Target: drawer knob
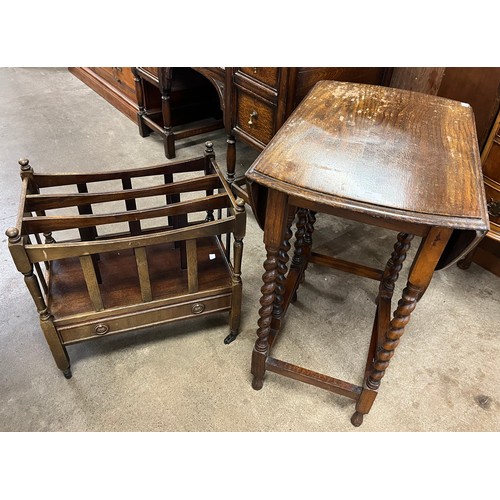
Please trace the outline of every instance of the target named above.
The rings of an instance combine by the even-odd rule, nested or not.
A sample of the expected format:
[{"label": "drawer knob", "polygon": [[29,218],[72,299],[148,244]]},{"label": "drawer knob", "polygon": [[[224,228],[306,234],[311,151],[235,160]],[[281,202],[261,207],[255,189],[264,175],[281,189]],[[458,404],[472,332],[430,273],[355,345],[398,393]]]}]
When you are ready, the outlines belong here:
[{"label": "drawer knob", "polygon": [[258,114],[254,109],[250,115],[249,122],[248,120],[248,125],[251,126],[254,124],[253,119],[257,119],[258,115]]},{"label": "drawer knob", "polygon": [[257,74],[257,69],[259,68],[256,67],[251,68],[253,69],[253,73],[256,74]]},{"label": "drawer knob", "polygon": [[194,314],[198,314],[202,313],[205,309],[205,305],[201,303],[194,303],[192,307],[192,313]]},{"label": "drawer knob", "polygon": [[106,335],[104,334],[108,333],[109,329],[108,325],[99,323],[101,324],[96,325],[94,329],[96,335]]}]

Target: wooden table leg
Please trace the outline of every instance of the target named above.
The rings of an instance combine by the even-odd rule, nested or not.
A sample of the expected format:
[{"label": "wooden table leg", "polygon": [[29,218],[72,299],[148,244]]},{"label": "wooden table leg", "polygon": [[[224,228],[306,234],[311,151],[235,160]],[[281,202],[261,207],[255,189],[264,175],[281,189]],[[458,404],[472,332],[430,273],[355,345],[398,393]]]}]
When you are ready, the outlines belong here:
[{"label": "wooden table leg", "polygon": [[273,309],[273,317],[271,327],[272,331],[276,333],[280,330],[283,316],[288,304],[285,305],[285,292],[286,276],[288,269],[289,254],[288,254],[291,247],[290,240],[293,235],[291,228],[295,216],[296,208],[289,205],[285,234],[285,235],[278,254],[277,274],[275,294],[275,299]]},{"label": "wooden table leg", "polygon": [[352,425],[359,426],[363,421],[363,416],[369,412],[376,396],[377,391],[393,356],[395,350],[415,308],[419,298],[431,281],[434,270],[445,247],[452,233],[452,229],[433,227],[422,240],[419,249],[411,267],[407,283],[392,319],[385,333],[383,342],[376,353],[371,372],[366,377],[364,387],[356,406],[356,410],[351,419]]},{"label": "wooden table leg", "polygon": [[264,284],[261,289],[262,296],[260,300],[261,307],[259,311],[260,318],[258,322],[257,338],[252,355],[251,371],[253,375],[252,387],[256,390],[262,389],[266,366],[266,362],[269,352],[269,337],[273,315],[278,274],[278,254],[282,246],[285,235],[285,228],[288,217],[287,194],[269,189],[264,234],[264,242],[267,254],[264,264],[265,272],[262,277]]}]

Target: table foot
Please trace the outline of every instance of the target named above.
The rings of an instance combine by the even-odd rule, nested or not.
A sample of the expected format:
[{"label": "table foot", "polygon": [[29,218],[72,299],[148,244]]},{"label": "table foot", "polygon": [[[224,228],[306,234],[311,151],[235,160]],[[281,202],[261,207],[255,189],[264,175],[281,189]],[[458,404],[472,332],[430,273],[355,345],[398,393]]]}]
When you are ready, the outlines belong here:
[{"label": "table foot", "polygon": [[72,377],[72,373],[71,368],[67,368],[69,369],[63,371],[63,374],[66,379],[71,379]]},{"label": "table foot", "polygon": [[252,381],[252,387],[254,390],[258,390],[262,389],[263,385],[263,379],[254,376],[253,380]]},{"label": "table foot", "polygon": [[356,411],[351,418],[351,422],[353,426],[358,427],[363,423],[363,419],[364,415],[363,414]]}]

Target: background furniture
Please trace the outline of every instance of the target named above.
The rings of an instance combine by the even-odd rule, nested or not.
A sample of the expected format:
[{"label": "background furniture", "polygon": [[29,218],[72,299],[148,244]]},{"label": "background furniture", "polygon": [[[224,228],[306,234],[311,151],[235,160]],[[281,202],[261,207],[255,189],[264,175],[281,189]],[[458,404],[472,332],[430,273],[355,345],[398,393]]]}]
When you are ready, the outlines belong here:
[{"label": "background furniture", "polygon": [[218,94],[209,80],[191,68],[174,68],[170,67],[152,68],[137,67],[132,69],[135,80],[138,109],[137,119],[141,136],[146,137],[153,131],[158,133],[163,137],[166,157],[170,159],[175,158],[175,141],[181,139],[223,128],[221,104]]},{"label": "background furniture", "polygon": [[[247,172],[253,208],[264,233],[266,252],[257,336],[252,356],[253,389],[260,390],[267,370],[349,397],[356,401],[356,410],[351,420],[354,426],[360,425],[374,402],[382,379],[413,311],[429,285],[434,271],[451,264],[480,239],[489,228],[474,119],[471,107],[458,102],[420,93],[369,85],[324,81],[318,83],[297,108]],[[352,384],[270,356],[270,351],[283,323],[289,305],[294,299],[309,262],[380,281],[371,340],[362,385]],[[381,270],[316,253],[312,248],[314,225],[318,212],[346,218],[399,232],[396,244],[385,269]],[[406,286],[391,320],[391,300],[397,280],[414,235],[422,238],[409,272]],[[288,269],[292,223],[296,217],[295,249]]]},{"label": "background furniture", "polygon": [[470,104],[473,108],[480,150],[483,150],[499,109],[500,103],[500,67],[477,68],[473,67],[462,68],[458,67],[440,68],[425,68],[394,68],[389,86],[436,95]]},{"label": "background furniture", "polygon": [[475,250],[472,252],[463,260],[458,265],[463,269],[467,269],[473,261],[479,265],[500,277],[500,113],[499,113],[482,154],[481,159],[483,167],[484,180],[488,211],[490,223],[490,230]]},{"label": "background furniture", "polygon": [[70,67],[69,71],[125,115],[135,122],[137,119],[138,106],[134,76],[130,67]]},{"label": "background furniture", "polygon": [[[224,342],[231,342],[238,333],[241,305],[241,265],[245,219],[244,201],[235,199],[216,163],[211,143],[207,143],[205,155],[188,161],[176,162],[140,169],[84,174],[35,174],[27,160],[21,160],[22,194],[17,226],[7,230],[11,255],[18,270],[23,274],[40,316],[40,323],[57,365],[68,379],[72,375],[66,346],[85,340],[215,312],[230,311],[230,333]],[[234,254],[230,252],[230,234],[234,234]]]},{"label": "background furniture", "polygon": [[499,130],[500,88],[500,67],[475,68],[395,68],[391,81],[391,86],[437,95],[468,103],[473,107],[481,155],[491,228],[487,235],[473,252],[458,264],[462,269],[467,269],[472,261],[500,277],[500,229],[499,225],[500,175],[500,156],[498,142]]}]

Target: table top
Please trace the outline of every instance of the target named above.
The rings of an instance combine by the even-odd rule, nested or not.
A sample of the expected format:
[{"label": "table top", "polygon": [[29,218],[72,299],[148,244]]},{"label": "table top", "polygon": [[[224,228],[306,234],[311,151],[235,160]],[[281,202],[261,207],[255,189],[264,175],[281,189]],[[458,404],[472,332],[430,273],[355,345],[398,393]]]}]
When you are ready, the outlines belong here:
[{"label": "table top", "polygon": [[246,173],[247,179],[261,185],[336,207],[377,213],[394,218],[421,220],[429,224],[487,231],[488,223],[482,174],[473,111],[468,104],[434,96],[387,87],[332,81],[321,81],[312,89]]}]

